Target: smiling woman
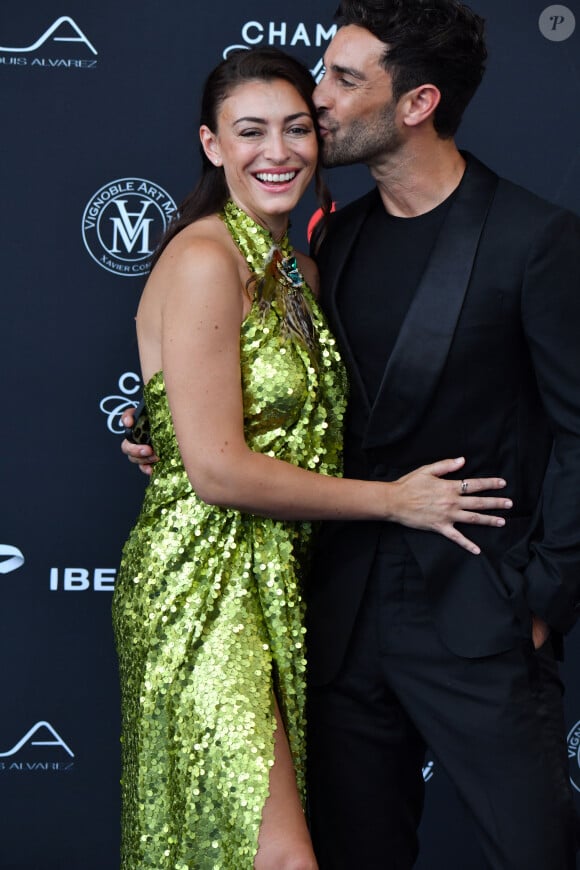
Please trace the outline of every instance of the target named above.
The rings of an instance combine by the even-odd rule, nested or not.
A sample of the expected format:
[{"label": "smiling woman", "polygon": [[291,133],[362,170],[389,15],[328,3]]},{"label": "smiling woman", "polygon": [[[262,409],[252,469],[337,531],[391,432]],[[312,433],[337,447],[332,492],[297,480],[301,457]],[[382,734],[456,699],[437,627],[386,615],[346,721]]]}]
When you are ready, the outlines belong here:
[{"label": "smiling woman", "polygon": [[[452,526],[471,509],[505,507],[505,500],[464,497],[457,482],[439,478],[460,468],[463,460],[449,460],[415,471],[395,483],[341,479],[342,424],[346,400],[346,375],[336,347],[315,298],[319,278],[312,260],[292,249],[287,234],[289,214],[313,178],[324,192],[318,172],[318,133],[312,96],[314,82],[305,67],[271,48],[231,54],[209,77],[204,94],[200,130],[204,172],[162,242],[137,312],[137,333],[153,447],[159,456],[140,516],[126,544],[114,596],[114,620],[120,665],[123,713],[123,870],[289,870],[315,870],[317,865],[303,815],[305,750],[305,656],[302,587],[312,534],[311,519],[391,520],[442,532],[473,551],[477,549]],[[470,480],[470,494],[502,483]],[[476,523],[503,524],[497,518],[473,514]],[[320,199],[327,211],[330,197]]]},{"label": "smiling woman", "polygon": [[[288,216],[317,172],[318,136],[311,96],[314,84],[306,68],[280,52],[266,49],[232,55],[207,80],[200,131],[204,174],[162,242],[139,307],[137,331],[153,443],[160,458],[139,519],[125,548],[113,606],[123,696],[123,869],[128,870],[182,868],[282,868],[291,859],[295,868],[316,868],[301,803],[304,797],[304,634],[300,577],[311,525],[285,521],[292,508],[268,481],[271,462],[298,473],[300,466],[338,475],[345,379],[340,360],[305,278],[315,289],[317,278],[311,261],[293,252],[286,234]],[[253,471],[255,457],[266,465]]]},{"label": "smiling woman", "polygon": [[[299,128],[311,125],[312,134],[298,133],[320,146],[320,138],[316,110],[312,97],[314,82],[308,70],[301,64],[278,49],[267,47],[249,50],[242,49],[230,52],[226,60],[219,65],[208,78],[202,97],[200,117],[200,141],[204,136],[211,142],[227,134],[222,128],[222,110],[241,87],[250,86],[246,93],[246,100],[266,85],[274,99],[275,115],[271,118],[272,125],[280,113],[275,97],[278,87],[293,94],[292,103],[296,108],[296,97],[300,102],[297,119]],[[160,243],[153,260],[154,265],[172,238],[196,220],[218,213],[230,196],[223,161],[219,154],[209,154],[201,143],[202,174],[195,188],[180,205],[178,218],[174,220]],[[315,157],[313,170],[316,193],[324,213],[329,213],[332,205],[330,194],[324,183],[320,166]],[[262,123],[267,119],[258,117],[255,103],[253,99],[244,112],[250,125],[245,138],[259,137],[263,130],[251,126]],[[282,168],[274,162],[260,167],[271,172]],[[234,117],[230,115],[230,123],[235,120],[244,120],[243,116]]]},{"label": "smiling woman", "polygon": [[316,169],[318,150],[314,119],[308,107],[294,86],[286,81],[250,82],[238,85],[224,101],[221,108],[219,125],[215,133],[206,124],[201,127],[201,140],[206,155],[217,166],[223,166],[225,178],[231,197],[239,206],[261,224],[267,225],[277,237],[286,229],[288,216],[308,186]]}]

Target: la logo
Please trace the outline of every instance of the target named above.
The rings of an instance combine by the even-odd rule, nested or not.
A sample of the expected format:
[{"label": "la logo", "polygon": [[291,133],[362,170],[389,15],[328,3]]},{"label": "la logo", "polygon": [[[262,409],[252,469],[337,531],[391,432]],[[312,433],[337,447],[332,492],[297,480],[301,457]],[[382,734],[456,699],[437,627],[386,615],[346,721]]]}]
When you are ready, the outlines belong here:
[{"label": "la logo", "polygon": [[[68,16],[60,16],[32,45],[21,47],[0,47],[0,51],[14,53],[23,53],[35,51],[37,49],[50,39],[56,42],[77,42],[84,43],[95,56],[98,52],[83,32],[72,18]],[[60,31],[64,31],[65,35],[54,35]],[[71,28],[75,35],[70,35]]]},{"label": "la logo", "polygon": [[[62,747],[72,758],[75,755],[66,743],[49,722],[45,721],[39,721],[29,729],[29,731],[10,749],[4,752],[0,752],[0,759],[14,755],[24,746],[29,742],[31,746]],[[40,729],[44,729],[49,732],[53,739],[32,739]]]}]

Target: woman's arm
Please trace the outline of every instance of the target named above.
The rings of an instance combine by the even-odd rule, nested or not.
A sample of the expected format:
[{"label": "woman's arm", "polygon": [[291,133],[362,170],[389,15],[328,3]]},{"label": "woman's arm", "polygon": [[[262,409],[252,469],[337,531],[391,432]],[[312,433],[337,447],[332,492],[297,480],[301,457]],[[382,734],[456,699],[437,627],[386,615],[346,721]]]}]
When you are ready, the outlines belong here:
[{"label": "woman's arm", "polygon": [[[389,520],[439,532],[474,553],[479,550],[453,527],[455,522],[503,525],[503,519],[475,513],[485,509],[503,509],[511,505],[504,499],[461,495],[460,482],[440,480],[440,476],[458,471],[463,466],[463,459],[447,460],[420,469],[392,483],[334,478],[309,471],[250,449],[244,439],[239,347],[243,304],[237,260],[218,241],[192,240],[177,256],[158,261],[156,281],[163,280],[167,289],[163,306],[162,355],[165,382],[179,448],[193,488],[201,499],[209,503],[279,519],[320,519]],[[503,480],[469,481],[470,493],[503,487]]]}]

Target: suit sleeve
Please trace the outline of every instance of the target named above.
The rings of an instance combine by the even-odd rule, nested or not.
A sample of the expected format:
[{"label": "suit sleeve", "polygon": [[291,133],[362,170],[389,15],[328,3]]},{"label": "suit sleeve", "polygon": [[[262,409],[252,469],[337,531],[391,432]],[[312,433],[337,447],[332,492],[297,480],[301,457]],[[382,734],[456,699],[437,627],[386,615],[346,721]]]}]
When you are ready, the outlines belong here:
[{"label": "suit sleeve", "polygon": [[522,321],[534,368],[541,397],[553,433],[553,447],[543,485],[541,504],[541,521],[530,546],[529,561],[524,571],[527,602],[532,612],[544,618],[551,627],[563,633],[571,629],[580,614],[580,219],[568,212],[560,211],[554,214],[531,244],[522,291]]}]

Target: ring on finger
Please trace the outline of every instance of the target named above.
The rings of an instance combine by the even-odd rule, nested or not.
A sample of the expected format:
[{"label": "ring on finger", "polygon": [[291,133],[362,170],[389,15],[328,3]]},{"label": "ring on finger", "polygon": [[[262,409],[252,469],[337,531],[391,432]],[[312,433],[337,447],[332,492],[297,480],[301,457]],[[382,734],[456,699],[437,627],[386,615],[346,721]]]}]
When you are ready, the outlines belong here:
[{"label": "ring on finger", "polygon": [[461,495],[465,495],[467,492],[469,487],[469,483],[465,479],[461,481],[461,488],[460,486]]}]

